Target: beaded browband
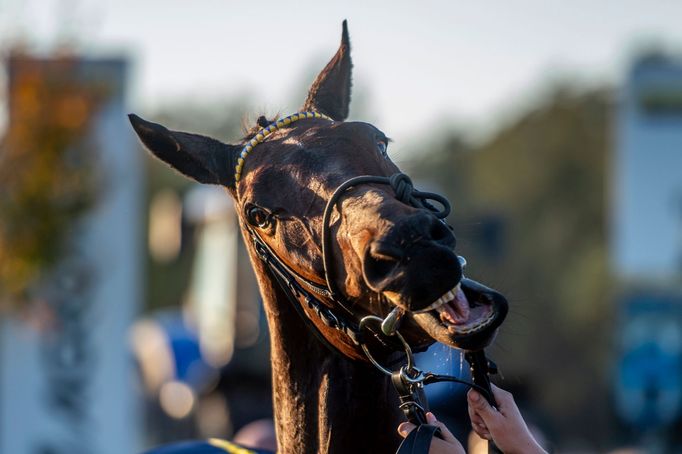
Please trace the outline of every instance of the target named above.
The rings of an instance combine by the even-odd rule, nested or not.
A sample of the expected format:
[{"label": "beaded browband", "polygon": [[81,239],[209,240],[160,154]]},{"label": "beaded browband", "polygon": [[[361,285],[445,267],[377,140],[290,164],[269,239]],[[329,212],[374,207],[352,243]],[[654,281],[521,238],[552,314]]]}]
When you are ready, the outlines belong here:
[{"label": "beaded browband", "polygon": [[255,146],[263,142],[269,135],[283,127],[302,119],[311,118],[322,118],[333,122],[333,119],[323,114],[317,112],[308,111],[304,112],[299,112],[278,120],[275,122],[262,129],[245,145],[240,154],[235,169],[235,184],[239,183],[245,159]]}]

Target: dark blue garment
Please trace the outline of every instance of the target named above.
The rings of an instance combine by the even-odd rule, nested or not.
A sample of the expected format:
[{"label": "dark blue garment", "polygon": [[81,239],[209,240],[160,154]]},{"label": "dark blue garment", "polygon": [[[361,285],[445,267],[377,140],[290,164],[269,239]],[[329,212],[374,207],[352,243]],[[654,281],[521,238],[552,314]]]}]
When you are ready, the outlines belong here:
[{"label": "dark blue garment", "polygon": [[174,443],[147,451],[144,454],[235,454],[275,454],[270,451],[260,450],[243,447],[234,443],[217,439],[211,439],[207,441],[193,441]]}]

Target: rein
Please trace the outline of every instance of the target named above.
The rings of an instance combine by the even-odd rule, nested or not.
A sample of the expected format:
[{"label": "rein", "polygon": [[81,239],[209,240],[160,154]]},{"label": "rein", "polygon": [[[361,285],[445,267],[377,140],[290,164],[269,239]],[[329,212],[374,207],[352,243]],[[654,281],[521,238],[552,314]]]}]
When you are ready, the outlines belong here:
[{"label": "rein", "polygon": [[[356,345],[361,347],[368,360],[380,371],[389,376],[399,396],[401,409],[408,420],[417,426],[400,445],[397,454],[427,454],[433,436],[439,436],[439,431],[436,427],[428,425],[426,420],[427,402],[423,389],[425,385],[441,382],[454,382],[464,384],[477,390],[493,405],[495,405],[488,375],[497,371],[495,365],[486,358],[483,350],[465,353],[465,358],[470,364],[473,383],[448,375],[439,375],[419,370],[415,366],[411,347],[398,331],[399,321],[406,310],[396,307],[384,319],[374,315],[367,315],[358,320],[347,301],[334,282],[334,269],[332,257],[331,215],[341,197],[350,189],[363,184],[379,184],[391,186],[398,200],[408,205],[426,210],[443,222],[450,212],[450,204],[446,198],[438,194],[416,190],[407,174],[398,173],[388,177],[365,175],[350,178],[336,188],[327,202],[323,213],[322,242],[322,253],[325,286],[310,280],[296,271],[277,255],[249,223],[244,224],[251,238],[256,253],[273,275],[301,318],[319,340],[334,353],[342,354],[319,330],[302,307],[303,303],[327,326],[343,333]],[[321,118],[332,121],[328,116],[315,112],[300,112],[281,119],[260,130],[243,148],[235,168],[235,185],[240,181],[245,160],[255,146],[261,143],[272,133],[294,122],[307,118]],[[392,351],[405,353],[406,363],[394,372],[381,365],[368,349],[366,333],[371,333],[380,344]],[[428,307],[410,311],[414,313],[430,310]],[[491,441],[489,453],[498,452]],[[371,323],[377,323],[381,330],[372,330]],[[441,205],[442,209],[435,208],[431,200]],[[462,267],[467,262],[459,257]],[[336,310],[333,305],[338,305],[343,311]]]}]

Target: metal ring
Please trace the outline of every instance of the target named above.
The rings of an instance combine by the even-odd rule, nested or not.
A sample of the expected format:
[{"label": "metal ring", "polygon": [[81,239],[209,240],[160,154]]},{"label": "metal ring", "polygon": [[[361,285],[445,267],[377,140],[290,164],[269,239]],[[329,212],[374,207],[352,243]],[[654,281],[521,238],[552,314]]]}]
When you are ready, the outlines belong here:
[{"label": "metal ring", "polygon": [[[404,348],[407,358],[407,365],[402,366],[401,370],[406,367],[409,372],[415,370],[413,357],[411,349],[409,345],[400,333],[396,331],[394,334],[401,342]],[[372,364],[381,371],[390,376],[394,372],[386,368],[376,361],[370,352],[365,343],[361,343],[361,347]],[[379,317],[373,315],[369,315],[362,318],[359,325],[359,330],[362,331],[366,324],[371,321],[378,322],[380,325],[383,320]]]},{"label": "metal ring", "polygon": [[[423,382],[425,378],[425,374],[419,368],[414,368],[408,369],[406,365],[400,368],[400,375],[403,380],[412,384],[418,384]],[[416,373],[415,377],[410,376],[410,371]]]}]

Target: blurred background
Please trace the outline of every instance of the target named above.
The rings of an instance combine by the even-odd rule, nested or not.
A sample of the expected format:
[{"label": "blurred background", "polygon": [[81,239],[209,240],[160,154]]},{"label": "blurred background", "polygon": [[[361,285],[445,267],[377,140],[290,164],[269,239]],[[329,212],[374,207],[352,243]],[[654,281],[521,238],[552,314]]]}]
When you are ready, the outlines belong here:
[{"label": "blurred background", "polygon": [[[440,191],[450,197],[460,253],[468,258],[468,275],[505,293],[512,310],[489,354],[500,366],[499,385],[513,391],[534,431],[557,453],[595,453],[627,448],[644,452],[682,452],[682,26],[682,3],[669,1],[571,2],[528,0],[517,2],[352,2],[321,6],[314,1],[280,2],[33,0],[0,0],[0,133],[0,453],[38,454],[135,452],[154,445],[187,438],[230,437],[251,422],[272,417],[267,328],[229,198],[220,189],[192,184],[145,154],[124,117],[130,111],[172,128],[202,133],[234,143],[259,115],[292,114],[302,104],[309,84],[338,47],[342,19],[348,18],[353,49],[354,81],[351,119],[372,122],[394,140],[388,154],[423,189]],[[444,385],[431,391],[431,405],[465,437],[463,389]],[[458,353],[433,347],[420,358],[423,366],[467,376]]]}]

